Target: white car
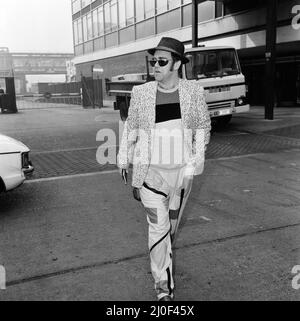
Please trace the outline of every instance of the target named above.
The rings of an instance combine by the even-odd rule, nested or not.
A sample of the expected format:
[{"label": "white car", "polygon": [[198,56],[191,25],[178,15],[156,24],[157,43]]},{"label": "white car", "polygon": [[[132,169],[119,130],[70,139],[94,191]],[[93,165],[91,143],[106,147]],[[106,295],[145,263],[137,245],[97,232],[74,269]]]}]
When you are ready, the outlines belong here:
[{"label": "white car", "polygon": [[4,135],[0,135],[0,193],[3,192],[9,191],[21,185],[25,181],[26,177],[33,173],[34,169],[31,162],[29,158],[29,148],[22,143],[14,139]]}]

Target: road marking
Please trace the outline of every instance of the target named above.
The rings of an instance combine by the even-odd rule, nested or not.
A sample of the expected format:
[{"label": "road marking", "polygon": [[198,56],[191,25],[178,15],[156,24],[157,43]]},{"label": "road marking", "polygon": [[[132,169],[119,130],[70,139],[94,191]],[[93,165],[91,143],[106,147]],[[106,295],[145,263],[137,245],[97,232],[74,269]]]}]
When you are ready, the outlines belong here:
[{"label": "road marking", "polygon": [[68,179],[79,178],[89,177],[99,175],[111,174],[115,173],[119,173],[119,170],[117,169],[115,170],[107,171],[95,172],[83,174],[69,175],[54,177],[37,179],[29,180],[25,181],[24,184],[29,184],[45,182],[60,180],[64,180]]},{"label": "road marking", "polygon": [[241,155],[235,156],[221,157],[212,159],[208,159],[205,161],[219,161],[226,160],[237,159],[250,157],[256,155],[264,155],[268,153],[259,152],[261,153],[256,153]]},{"label": "road marking", "polygon": [[67,149],[58,150],[48,151],[31,151],[31,155],[50,154],[53,153],[67,152],[78,151],[90,150],[94,150],[98,148],[96,147],[85,147],[87,148]]},{"label": "road marking", "polygon": [[49,154],[53,153],[68,152],[72,152],[90,150],[106,149],[111,148],[116,148],[120,146],[118,145],[112,145],[101,147],[101,145],[99,146],[91,147],[72,149],[64,149],[60,150],[46,151],[31,151],[31,155]]},{"label": "road marking", "polygon": [[200,216],[200,218],[202,218],[204,220],[209,222],[212,221],[212,220],[204,216]]}]

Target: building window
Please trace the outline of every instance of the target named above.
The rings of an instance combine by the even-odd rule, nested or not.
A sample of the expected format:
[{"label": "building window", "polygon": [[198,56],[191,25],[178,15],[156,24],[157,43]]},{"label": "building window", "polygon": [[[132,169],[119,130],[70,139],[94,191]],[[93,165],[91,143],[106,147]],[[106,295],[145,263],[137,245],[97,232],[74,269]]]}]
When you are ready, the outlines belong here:
[{"label": "building window", "polygon": [[134,1],[136,0],[119,0],[119,27],[122,28],[134,24],[135,20],[134,5]]},{"label": "building window", "polygon": [[79,44],[78,33],[78,21],[74,21],[73,24],[74,38],[74,42],[75,46]]},{"label": "building window", "polygon": [[119,0],[119,27],[122,28],[126,26],[126,0]]},{"label": "building window", "polygon": [[76,46],[75,49],[75,54],[76,56],[83,55],[83,45],[78,45],[80,46]]},{"label": "building window", "polygon": [[82,21],[80,18],[78,21],[78,42],[81,43],[83,42],[83,28]]},{"label": "building window", "polygon": [[153,17],[155,14],[155,0],[147,0],[144,2],[145,6],[145,18]]},{"label": "building window", "polygon": [[136,20],[137,22],[141,21],[145,19],[145,9],[144,0],[135,0],[136,12]]},{"label": "building window", "polygon": [[104,33],[104,24],[103,11],[103,7],[99,7],[101,8],[98,8],[97,12],[98,18],[98,29],[99,35],[103,35]]},{"label": "building window", "polygon": [[81,0],[82,6],[81,4],[82,8],[84,8],[92,2],[92,0]]},{"label": "building window", "polygon": [[182,8],[183,10],[182,17],[183,15],[183,27],[187,26],[192,25],[192,5],[187,5]]},{"label": "building window", "polygon": [[80,11],[81,9],[81,0],[76,0],[72,2],[72,14],[74,14]]},{"label": "building window", "polygon": [[151,19],[149,19],[136,24],[136,35],[137,39],[144,38],[154,35],[155,35],[155,19],[153,18]]},{"label": "building window", "polygon": [[181,0],[168,0],[168,8],[169,10],[179,7],[181,4]]},{"label": "building window", "polygon": [[215,18],[215,2],[211,1],[205,1],[198,4],[198,22],[202,22],[210,20]]},{"label": "building window", "polygon": [[130,27],[120,30],[120,35],[119,33],[120,39],[120,44],[131,42],[135,40],[135,28],[134,26],[130,26]]},{"label": "building window", "polygon": [[192,2],[192,0],[183,0],[183,4],[188,4]]},{"label": "building window", "polygon": [[168,0],[160,0],[158,1],[157,2],[157,14],[159,14],[167,11],[168,9]]},{"label": "building window", "polygon": [[84,42],[88,40],[88,35],[87,20],[87,16],[85,16],[87,15],[83,16],[82,20],[83,28],[83,40]]},{"label": "building window", "polygon": [[84,51],[85,55],[87,53],[93,52],[93,41],[89,41],[89,42],[84,43]]},{"label": "building window", "polygon": [[223,16],[223,3],[219,1],[215,1],[215,18],[218,18]]},{"label": "building window", "polygon": [[94,51],[97,51],[105,48],[104,41],[104,37],[101,37],[94,40]]},{"label": "building window", "polygon": [[264,2],[261,0],[254,0],[250,1],[238,1],[234,2],[224,3],[224,15],[234,14],[235,13],[246,10],[253,9],[258,6],[261,5],[263,5]]},{"label": "building window", "polygon": [[180,16],[180,9],[178,9],[169,12],[165,14],[161,15],[157,17],[157,34],[162,33],[167,31],[176,29],[181,27],[180,24],[181,21]]},{"label": "building window", "polygon": [[117,4],[117,0],[112,0],[111,3],[110,10],[111,8],[111,30],[113,31],[117,30],[118,26],[118,13]]},{"label": "building window", "polygon": [[126,0],[126,25],[130,25],[134,23],[135,21],[134,16],[135,18],[134,5],[134,0]]},{"label": "building window", "polygon": [[90,12],[87,16],[87,36],[88,40],[91,40],[93,37],[93,28],[92,19],[92,15]]},{"label": "building window", "polygon": [[93,35],[94,37],[98,37],[99,36],[98,23],[98,19],[97,10],[95,10],[92,12],[93,20]]},{"label": "building window", "polygon": [[75,46],[79,43],[78,38],[78,23],[79,22],[75,21],[74,20],[73,25],[74,40],[74,44]]},{"label": "building window", "polygon": [[115,46],[119,45],[118,44],[118,33],[116,32],[112,33],[108,34],[110,35],[106,35],[105,40],[106,46],[107,48]]},{"label": "building window", "polygon": [[110,4],[108,1],[106,4],[105,2],[104,9],[104,13],[105,29],[105,33],[109,33],[111,30],[111,23],[110,8]]}]

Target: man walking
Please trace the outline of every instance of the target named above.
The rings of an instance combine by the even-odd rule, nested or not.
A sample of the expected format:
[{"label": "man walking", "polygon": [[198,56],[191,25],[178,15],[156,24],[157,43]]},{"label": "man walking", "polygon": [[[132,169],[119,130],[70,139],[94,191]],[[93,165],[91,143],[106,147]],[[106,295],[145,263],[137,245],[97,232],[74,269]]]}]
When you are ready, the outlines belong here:
[{"label": "man walking", "polygon": [[191,190],[194,175],[198,175],[203,172],[206,147],[210,139],[211,122],[204,96],[204,90],[196,80],[187,81],[180,78],[182,66],[189,61],[184,55],[184,45],[176,39],[164,37],[156,48],[150,49],[149,53],[154,56],[150,63],[154,69],[155,81],[133,88],[128,116],[124,130],[118,158],[118,165],[123,176],[127,176],[129,164],[133,162],[133,176],[132,183],[134,197],[143,204],[147,214],[147,220],[149,227],[149,244],[151,267],[152,274],[155,282],[155,290],[159,301],[172,301],[174,297],[174,282],[172,268],[172,248],[180,220]]}]

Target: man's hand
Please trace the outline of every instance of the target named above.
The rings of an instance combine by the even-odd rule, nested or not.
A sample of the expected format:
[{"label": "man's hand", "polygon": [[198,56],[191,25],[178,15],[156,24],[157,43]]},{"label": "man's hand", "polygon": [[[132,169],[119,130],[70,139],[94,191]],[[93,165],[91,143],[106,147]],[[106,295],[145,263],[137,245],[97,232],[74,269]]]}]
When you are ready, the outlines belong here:
[{"label": "man's hand", "polygon": [[140,194],[140,190],[137,188],[133,188],[133,195],[135,199],[136,200],[140,202],[141,202]]},{"label": "man's hand", "polygon": [[193,182],[193,177],[195,176],[191,175],[187,175],[189,176],[185,176],[183,180],[182,188],[186,191],[190,190],[191,187]]}]

